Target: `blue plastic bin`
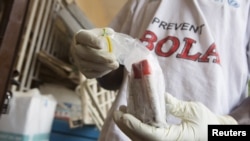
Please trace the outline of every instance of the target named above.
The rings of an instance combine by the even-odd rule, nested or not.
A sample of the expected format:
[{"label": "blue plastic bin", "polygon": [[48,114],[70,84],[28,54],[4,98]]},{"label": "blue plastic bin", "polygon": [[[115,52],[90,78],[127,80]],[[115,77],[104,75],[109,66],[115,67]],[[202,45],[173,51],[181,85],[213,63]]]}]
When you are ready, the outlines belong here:
[{"label": "blue plastic bin", "polygon": [[54,119],[52,127],[51,135],[50,136],[50,141],[97,141],[99,136],[100,132],[96,126],[94,125],[84,125],[83,127],[79,128],[71,129],[66,121],[57,119]]}]

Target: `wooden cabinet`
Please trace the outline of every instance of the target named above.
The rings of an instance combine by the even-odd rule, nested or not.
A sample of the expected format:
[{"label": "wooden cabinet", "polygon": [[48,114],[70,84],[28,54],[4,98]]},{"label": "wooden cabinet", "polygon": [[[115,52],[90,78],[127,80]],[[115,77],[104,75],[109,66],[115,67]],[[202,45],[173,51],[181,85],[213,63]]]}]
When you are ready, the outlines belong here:
[{"label": "wooden cabinet", "polygon": [[[13,71],[13,67],[15,63],[17,54],[19,49],[19,45],[21,38],[21,36],[25,19],[25,16],[27,12],[29,1],[30,0],[1,0],[0,4],[1,8],[0,15],[0,109],[4,108],[4,102],[6,95],[6,94],[10,89],[11,82]],[[2,113],[1,111],[0,116]]]}]

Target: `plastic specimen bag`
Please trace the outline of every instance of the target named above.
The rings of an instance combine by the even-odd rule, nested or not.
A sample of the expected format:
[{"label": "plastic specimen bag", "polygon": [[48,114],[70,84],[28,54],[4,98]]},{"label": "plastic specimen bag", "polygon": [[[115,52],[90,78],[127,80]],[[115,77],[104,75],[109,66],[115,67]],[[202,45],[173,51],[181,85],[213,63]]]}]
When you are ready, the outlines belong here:
[{"label": "plastic specimen bag", "polygon": [[160,66],[156,57],[147,49],[146,49],[145,45],[138,40],[131,37],[125,34],[115,32],[115,31],[109,28],[103,28],[99,39],[105,40],[107,44],[105,49],[117,58],[118,62],[123,65],[124,65],[129,75],[127,100],[128,102],[127,104],[128,112],[132,114],[143,122],[151,125],[158,126],[166,126],[166,114],[164,92],[165,94],[165,84],[163,74]]}]

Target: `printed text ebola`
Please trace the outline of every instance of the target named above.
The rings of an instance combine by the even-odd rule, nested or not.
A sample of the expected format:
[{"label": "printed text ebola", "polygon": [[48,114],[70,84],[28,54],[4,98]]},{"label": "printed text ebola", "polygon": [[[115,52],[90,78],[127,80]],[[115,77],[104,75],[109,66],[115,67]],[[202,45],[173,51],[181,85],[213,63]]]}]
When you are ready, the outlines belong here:
[{"label": "printed text ebola", "polygon": [[[205,52],[190,53],[190,50],[196,46],[193,45],[197,42],[195,40],[187,37],[183,39],[179,39],[178,37],[172,36],[166,36],[165,38],[158,40],[158,39],[157,35],[153,32],[149,31],[146,31],[144,35],[140,40],[141,41],[144,43],[146,43],[147,48],[150,50],[155,50],[155,52],[158,56],[167,57],[171,56],[172,55],[177,52],[176,58],[184,59],[201,62],[206,63],[210,62],[220,64],[220,59],[219,55],[216,50],[216,45],[213,43],[212,45],[208,46]],[[181,42],[185,42],[184,43],[182,46]],[[178,52],[177,51],[178,49],[182,51]],[[167,47],[166,48],[166,45],[171,45]],[[165,44],[168,43],[170,44]]]}]

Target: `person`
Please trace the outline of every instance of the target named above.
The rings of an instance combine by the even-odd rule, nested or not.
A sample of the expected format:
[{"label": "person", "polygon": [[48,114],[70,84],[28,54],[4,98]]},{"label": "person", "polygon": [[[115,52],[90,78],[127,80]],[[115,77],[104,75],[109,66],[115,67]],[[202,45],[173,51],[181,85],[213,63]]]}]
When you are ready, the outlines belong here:
[{"label": "person", "polygon": [[[208,124],[250,124],[250,99],[248,96],[248,86],[250,62],[250,41],[250,0],[128,0],[117,16],[108,27],[116,32],[126,34],[141,41],[150,52],[156,56],[164,74],[166,94],[166,106],[172,116],[167,120],[168,126],[164,128],[158,128],[143,123],[132,115],[126,112],[126,107],[120,105],[127,105],[126,93],[128,78],[126,77],[128,74],[123,65],[119,64],[114,56],[102,50],[103,44],[101,40],[92,32],[87,32],[79,31],[75,36],[72,48],[72,54],[76,64],[84,75],[88,78],[96,78],[101,86],[109,90],[119,89],[119,92],[111,108],[103,126],[99,139],[101,141],[111,141],[146,140],[206,140]],[[95,34],[99,29],[93,29]]]}]

